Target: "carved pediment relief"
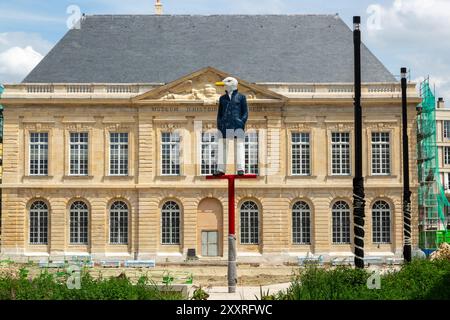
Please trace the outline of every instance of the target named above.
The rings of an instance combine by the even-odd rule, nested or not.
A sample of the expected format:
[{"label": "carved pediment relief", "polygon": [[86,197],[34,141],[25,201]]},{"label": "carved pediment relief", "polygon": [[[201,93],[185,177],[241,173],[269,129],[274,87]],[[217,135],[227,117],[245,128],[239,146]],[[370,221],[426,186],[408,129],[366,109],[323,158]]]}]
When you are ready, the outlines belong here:
[{"label": "carved pediment relief", "polygon": [[[216,104],[221,95],[225,93],[224,87],[215,85],[230,75],[210,67],[208,67],[163,86],[150,91],[134,98],[134,102],[150,100],[156,101],[198,101],[204,104]],[[245,95],[249,101],[262,100],[270,99],[271,100],[284,100],[282,96],[267,89],[247,82],[243,80],[238,79],[239,83],[238,91]]]},{"label": "carved pediment relief", "polygon": [[208,101],[212,103],[216,103],[220,96],[215,85],[206,83],[203,86],[203,88],[197,84],[194,85],[194,83],[191,79],[183,83],[177,88],[171,90],[166,94],[158,100],[201,100]]}]

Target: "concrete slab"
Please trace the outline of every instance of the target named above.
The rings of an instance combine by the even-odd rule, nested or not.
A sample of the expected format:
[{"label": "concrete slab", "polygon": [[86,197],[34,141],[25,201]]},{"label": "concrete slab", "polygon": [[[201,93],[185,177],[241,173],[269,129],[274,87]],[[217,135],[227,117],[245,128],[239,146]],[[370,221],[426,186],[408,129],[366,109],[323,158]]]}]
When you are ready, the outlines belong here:
[{"label": "concrete slab", "polygon": [[[237,287],[235,293],[228,293],[228,287],[220,287],[202,288],[210,295],[208,300],[254,300],[261,299],[261,287],[263,294],[274,294],[280,291],[288,289],[291,283],[283,283],[279,284],[268,285],[260,287],[250,286],[243,286]],[[195,285],[189,289],[192,290],[188,293],[192,296],[192,294],[196,288]]]}]

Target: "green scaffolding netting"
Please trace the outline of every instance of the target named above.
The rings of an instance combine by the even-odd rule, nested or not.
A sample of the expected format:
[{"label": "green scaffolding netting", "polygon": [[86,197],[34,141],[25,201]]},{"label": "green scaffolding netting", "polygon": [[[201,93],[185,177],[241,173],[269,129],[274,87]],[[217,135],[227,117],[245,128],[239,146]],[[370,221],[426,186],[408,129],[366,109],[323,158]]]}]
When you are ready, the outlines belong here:
[{"label": "green scaffolding netting", "polygon": [[441,182],[439,168],[438,148],[436,142],[436,110],[435,97],[431,90],[429,83],[429,78],[421,83],[421,93],[422,103],[418,106],[417,133],[417,152],[419,187],[419,226],[420,234],[419,245],[423,248],[427,248],[434,249],[442,242],[446,241],[448,236],[445,212],[445,208],[450,205]]}]

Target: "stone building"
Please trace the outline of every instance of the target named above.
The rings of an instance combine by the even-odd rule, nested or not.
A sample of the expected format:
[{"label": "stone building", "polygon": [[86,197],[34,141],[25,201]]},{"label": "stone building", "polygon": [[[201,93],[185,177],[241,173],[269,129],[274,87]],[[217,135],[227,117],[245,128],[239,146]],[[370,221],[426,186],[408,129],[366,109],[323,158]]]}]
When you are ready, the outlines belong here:
[{"label": "stone building", "polygon": [[[224,182],[204,179],[214,170],[217,148],[215,125],[218,98],[224,90],[214,84],[229,75],[240,79],[239,91],[247,95],[250,111],[246,134],[246,171],[260,176],[255,180],[238,181],[236,192],[236,226],[238,241],[238,261],[290,261],[310,253],[330,258],[353,255],[352,201],[353,145],[353,46],[351,29],[335,15],[187,16],[178,15],[118,16],[83,16],[79,29],[71,29],[21,84],[8,84],[0,102],[5,108],[1,254],[15,258],[31,257],[35,258],[90,254],[95,259],[153,258],[159,261],[184,261],[188,249],[194,249],[201,260],[226,260],[228,220],[227,188]],[[366,191],[366,256],[401,256],[403,241],[401,135],[401,93],[398,81],[367,48],[363,45],[363,167]],[[415,108],[419,100],[413,83],[408,85],[409,104],[410,163],[414,204],[417,192]],[[413,205],[413,222],[417,224],[417,208]],[[417,246],[417,231],[414,227],[413,240]]]},{"label": "stone building", "polygon": [[[440,180],[441,184],[444,188],[447,199],[450,199],[450,108],[445,106],[445,102],[443,98],[439,98],[437,103],[436,116],[436,140],[438,151],[438,160],[440,176]],[[447,218],[447,225],[450,226],[450,212],[448,206],[444,206],[445,214]]]}]

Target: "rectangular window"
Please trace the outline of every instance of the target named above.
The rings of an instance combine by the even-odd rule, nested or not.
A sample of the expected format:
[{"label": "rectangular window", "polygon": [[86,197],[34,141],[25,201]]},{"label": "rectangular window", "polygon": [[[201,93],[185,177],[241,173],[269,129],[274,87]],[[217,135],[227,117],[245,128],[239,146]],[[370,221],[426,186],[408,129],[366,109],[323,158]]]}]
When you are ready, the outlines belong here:
[{"label": "rectangular window", "polygon": [[110,133],[110,175],[120,175],[124,176],[128,175],[128,144],[129,140],[128,133]]},{"label": "rectangular window", "polygon": [[347,133],[341,133],[332,133],[332,175],[350,175],[350,133],[346,132]]},{"label": "rectangular window", "polygon": [[373,229],[373,243],[380,244],[387,244],[391,242],[390,236],[391,238],[390,230],[391,226],[390,217],[390,212],[386,211],[382,211],[384,212],[373,213],[372,221]]},{"label": "rectangular window", "polygon": [[44,175],[42,176],[48,175],[48,133],[30,133],[30,175]]},{"label": "rectangular window", "polygon": [[258,211],[246,211],[241,213],[241,244],[259,244],[259,230]]},{"label": "rectangular window", "polygon": [[372,132],[372,175],[390,175],[390,136],[389,132]]},{"label": "rectangular window", "polygon": [[450,139],[450,121],[448,120],[444,120],[443,123],[443,135],[444,139]]},{"label": "rectangular window", "polygon": [[[450,189],[450,173],[444,173],[445,177],[444,180],[445,178],[445,187],[447,190]],[[448,208],[448,206],[445,207]]]},{"label": "rectangular window", "polygon": [[162,210],[162,244],[168,244],[166,245],[175,244],[180,244],[180,215],[178,211],[174,210]]},{"label": "rectangular window", "polygon": [[110,244],[128,244],[128,214],[126,211],[116,210],[112,210],[110,214]]},{"label": "rectangular window", "polygon": [[259,174],[259,167],[258,163],[259,159],[258,154],[258,132],[247,132],[245,135],[245,174]]},{"label": "rectangular window", "polygon": [[162,140],[161,151],[162,149],[161,156],[162,165],[161,163],[162,175],[180,175],[180,137],[179,133],[174,132],[174,133],[167,132],[163,132],[161,138]]},{"label": "rectangular window", "polygon": [[334,244],[346,244],[350,243],[350,212],[347,210],[341,210],[343,211],[333,212],[332,216],[333,220],[333,228],[332,239]]},{"label": "rectangular window", "polygon": [[450,147],[444,147],[444,164],[446,165],[450,165]]},{"label": "rectangular window", "polygon": [[302,175],[306,176],[310,175],[310,137],[309,133],[292,133],[291,142],[292,171],[292,175]]},{"label": "rectangular window", "polygon": [[292,224],[293,244],[311,244],[311,219],[309,207],[307,207],[304,203],[300,203],[295,205],[293,209],[292,216]]},{"label": "rectangular window", "polygon": [[88,214],[89,216],[87,205],[77,200],[72,206],[70,210],[70,244],[88,244]]},{"label": "rectangular window", "polygon": [[391,242],[391,210],[389,204],[383,201],[378,201],[373,205],[372,212],[372,229],[373,235],[372,239],[373,243],[382,244],[387,244]]},{"label": "rectangular window", "polygon": [[32,207],[30,211],[30,244],[48,244],[48,211],[46,207],[42,206],[42,202],[41,205],[36,207]]},{"label": "rectangular window", "polygon": [[217,169],[218,145],[218,141],[216,133],[202,133],[201,152],[201,175],[210,175],[214,173]]},{"label": "rectangular window", "polygon": [[88,133],[70,133],[70,175],[88,175]]}]

